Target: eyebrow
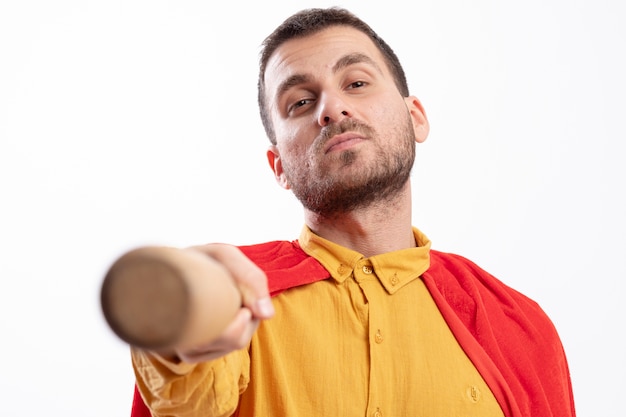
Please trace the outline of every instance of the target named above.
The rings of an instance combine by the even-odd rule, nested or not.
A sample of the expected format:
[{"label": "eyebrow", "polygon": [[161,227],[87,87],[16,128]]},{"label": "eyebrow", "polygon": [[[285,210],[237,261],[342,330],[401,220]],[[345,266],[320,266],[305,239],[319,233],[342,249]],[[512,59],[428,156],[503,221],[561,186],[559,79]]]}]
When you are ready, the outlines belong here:
[{"label": "eyebrow", "polygon": [[289,77],[278,85],[276,96],[279,97],[281,96],[292,87],[302,84],[306,83],[312,78],[308,75],[302,74],[296,74]]},{"label": "eyebrow", "polygon": [[360,53],[352,53],[344,56],[339,59],[335,64],[331,70],[335,73],[351,65],[363,63],[373,66],[379,73],[383,73],[381,69],[375,61],[368,56],[364,54]]},{"label": "eyebrow", "polygon": [[[382,70],[376,62],[367,55],[360,53],[353,53],[342,56],[332,67],[332,72],[335,73],[352,65],[363,63],[370,65],[378,72],[382,74]],[[279,84],[276,94],[277,98],[281,96],[292,87],[309,82],[311,80],[311,76],[307,74],[294,74]]]}]

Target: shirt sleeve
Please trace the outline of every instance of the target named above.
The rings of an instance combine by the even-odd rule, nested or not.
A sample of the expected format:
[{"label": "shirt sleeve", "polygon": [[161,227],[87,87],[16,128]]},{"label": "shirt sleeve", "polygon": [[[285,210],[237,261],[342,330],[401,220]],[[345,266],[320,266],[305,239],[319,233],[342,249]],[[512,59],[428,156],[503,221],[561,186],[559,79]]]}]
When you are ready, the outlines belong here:
[{"label": "shirt sleeve", "polygon": [[197,417],[201,416],[224,417],[232,415],[237,408],[240,394],[246,389],[249,382],[249,371],[250,359],[247,349],[238,350],[215,360],[196,364],[176,363],[167,360],[156,354],[144,350],[131,348],[131,357],[137,385],[142,397],[154,417]]}]

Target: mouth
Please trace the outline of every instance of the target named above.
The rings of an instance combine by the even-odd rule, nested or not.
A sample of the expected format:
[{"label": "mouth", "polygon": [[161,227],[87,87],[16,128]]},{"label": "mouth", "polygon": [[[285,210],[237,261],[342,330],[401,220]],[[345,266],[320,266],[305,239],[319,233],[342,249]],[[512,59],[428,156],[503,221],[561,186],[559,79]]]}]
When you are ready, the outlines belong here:
[{"label": "mouth", "polygon": [[336,151],[340,151],[351,147],[366,140],[362,135],[352,132],[348,132],[333,136],[325,145],[324,150],[325,154]]}]

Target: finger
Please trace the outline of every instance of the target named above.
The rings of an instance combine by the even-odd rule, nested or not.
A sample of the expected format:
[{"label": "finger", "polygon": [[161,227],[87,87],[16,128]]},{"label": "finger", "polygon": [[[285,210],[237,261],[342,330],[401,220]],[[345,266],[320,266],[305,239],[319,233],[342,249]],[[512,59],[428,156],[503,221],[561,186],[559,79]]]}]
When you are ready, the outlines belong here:
[{"label": "finger", "polygon": [[233,351],[245,348],[249,343],[254,333],[259,326],[260,320],[253,318],[250,310],[246,308],[242,308],[233,321],[225,330],[220,337],[209,344],[205,346],[199,346],[191,350],[181,351],[177,352],[178,357],[182,360],[188,363],[196,363],[215,359],[223,356]]},{"label": "finger", "polygon": [[242,294],[242,304],[250,309],[254,317],[262,319],[266,319],[274,316],[274,309],[269,294],[266,275],[261,269],[248,258],[235,246],[224,244],[207,244],[209,245],[194,246],[193,249],[199,250],[213,258],[225,266],[231,274]]}]

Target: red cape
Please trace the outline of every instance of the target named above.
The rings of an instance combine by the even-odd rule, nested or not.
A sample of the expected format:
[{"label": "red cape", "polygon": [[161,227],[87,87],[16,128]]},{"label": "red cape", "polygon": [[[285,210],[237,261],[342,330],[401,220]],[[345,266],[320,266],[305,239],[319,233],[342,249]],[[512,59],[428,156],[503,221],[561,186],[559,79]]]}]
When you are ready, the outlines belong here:
[{"label": "red cape", "polygon": [[[512,289],[468,260],[460,256],[430,250],[430,268],[422,277],[434,300],[456,338],[492,390],[506,417],[574,417],[575,413],[571,383],[568,366],[561,342],[552,323],[537,304],[522,294]],[[302,251],[297,242],[276,241],[239,248],[267,273],[270,292],[273,296],[287,289],[329,278],[330,274],[313,258]],[[135,386],[131,417],[152,417]]]}]

